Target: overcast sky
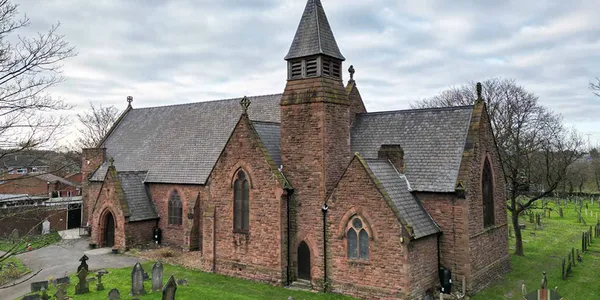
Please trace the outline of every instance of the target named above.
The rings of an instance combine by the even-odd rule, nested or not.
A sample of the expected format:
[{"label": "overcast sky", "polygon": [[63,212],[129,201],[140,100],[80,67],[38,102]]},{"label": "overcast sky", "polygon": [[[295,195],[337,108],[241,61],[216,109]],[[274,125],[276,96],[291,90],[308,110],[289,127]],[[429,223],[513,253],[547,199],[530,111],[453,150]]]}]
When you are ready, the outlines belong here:
[{"label": "overcast sky", "polygon": [[[594,96],[588,88],[589,81],[600,75],[600,1],[462,1],[322,0],[342,54],[347,58],[344,70],[351,64],[355,66],[357,83],[368,111],[405,109],[414,101],[432,96],[449,87],[493,77],[510,77],[540,97],[542,103],[563,115],[567,124],[575,126],[584,134],[592,134],[592,143],[600,142],[600,98]],[[20,10],[31,18],[31,26],[19,32],[23,36],[46,30],[60,20],[60,32],[77,50],[78,56],[63,63],[66,82],[51,91],[76,107],[72,114],[86,108],[90,101],[125,108],[127,95],[134,96],[134,107],[156,106],[254,95],[282,93],[286,82],[286,65],[284,60],[306,3],[302,0],[197,0],[183,1],[83,0],[59,1],[19,0]]]}]

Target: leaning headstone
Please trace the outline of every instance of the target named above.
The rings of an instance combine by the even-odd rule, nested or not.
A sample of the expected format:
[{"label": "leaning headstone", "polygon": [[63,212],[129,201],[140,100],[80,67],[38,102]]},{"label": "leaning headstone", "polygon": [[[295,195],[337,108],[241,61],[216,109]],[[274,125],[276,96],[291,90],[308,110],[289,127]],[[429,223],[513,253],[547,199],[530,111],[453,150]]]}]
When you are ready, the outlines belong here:
[{"label": "leaning headstone", "polygon": [[70,284],[70,277],[66,276],[64,277],[58,278],[54,280],[54,283],[55,285]]},{"label": "leaning headstone", "polygon": [[155,291],[159,291],[162,289],[163,285],[163,267],[162,263],[158,262],[157,262],[153,265],[152,272],[152,290]]},{"label": "leaning headstone", "polygon": [[108,294],[108,300],[119,300],[121,299],[119,290],[115,288],[113,288]]},{"label": "leaning headstone", "polygon": [[171,275],[165,286],[163,288],[162,300],[174,300],[177,288],[177,284],[173,275]]},{"label": "leaning headstone", "polygon": [[57,286],[57,290],[54,296],[58,300],[66,300],[67,298],[67,294],[66,290],[67,286],[66,284],[60,284],[58,285]]},{"label": "leaning headstone", "polygon": [[82,263],[78,266],[77,270],[78,274],[81,270],[81,269],[85,269],[87,273],[88,271],[89,273],[89,269],[86,261],[90,259],[84,254],[79,260]]},{"label": "leaning headstone", "polygon": [[49,234],[50,232],[50,222],[47,220],[45,220],[42,224],[42,234]]},{"label": "leaning headstone", "polygon": [[8,238],[9,238],[10,241],[14,243],[18,241],[19,239],[19,235],[18,228],[17,230],[16,228],[12,230]]},{"label": "leaning headstone", "polygon": [[145,294],[144,284],[144,280],[143,277],[144,272],[141,264],[139,262],[134,265],[134,266],[131,273],[131,283],[132,285],[131,290],[131,294],[132,296],[143,295]]},{"label": "leaning headstone", "polygon": [[104,277],[105,273],[100,271],[96,273],[97,278],[96,289],[97,291],[101,291],[105,289],[104,288],[102,281],[102,277],[103,275]]},{"label": "leaning headstone", "polygon": [[27,295],[22,298],[22,300],[40,300],[42,299],[40,295],[38,294],[29,294],[31,295]]},{"label": "leaning headstone", "polygon": [[77,277],[79,282],[76,286],[75,290],[75,294],[81,294],[88,293],[89,291],[89,287],[87,279],[88,272],[87,269],[83,268],[78,272]]},{"label": "leaning headstone", "polygon": [[43,289],[48,289],[48,281],[42,281],[38,282],[33,282],[30,284],[31,290],[31,292],[38,292],[42,290]]}]

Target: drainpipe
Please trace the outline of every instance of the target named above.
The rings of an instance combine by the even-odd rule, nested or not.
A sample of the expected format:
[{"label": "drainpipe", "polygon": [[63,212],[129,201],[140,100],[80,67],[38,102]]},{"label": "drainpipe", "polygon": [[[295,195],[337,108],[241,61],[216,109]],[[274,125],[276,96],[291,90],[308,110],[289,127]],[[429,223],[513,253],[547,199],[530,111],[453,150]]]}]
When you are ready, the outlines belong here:
[{"label": "drainpipe", "polygon": [[287,235],[287,256],[286,277],[286,282],[288,287],[291,284],[290,279],[290,275],[291,255],[291,238],[290,234],[291,230],[291,221],[290,217],[291,205],[291,201],[292,195],[294,191],[293,189],[287,189],[286,195],[287,201]]},{"label": "drainpipe", "polygon": [[323,217],[323,249],[324,271],[324,291],[327,292],[328,290],[327,267],[327,240],[326,235],[327,215],[328,207],[327,203],[324,203],[321,209],[322,209]]}]

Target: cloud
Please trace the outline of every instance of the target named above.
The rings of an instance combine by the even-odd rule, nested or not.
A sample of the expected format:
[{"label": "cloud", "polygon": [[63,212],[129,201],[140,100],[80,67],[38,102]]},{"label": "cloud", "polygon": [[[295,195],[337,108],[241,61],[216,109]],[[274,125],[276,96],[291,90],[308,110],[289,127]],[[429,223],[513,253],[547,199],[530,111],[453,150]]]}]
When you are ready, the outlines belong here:
[{"label": "cloud", "polygon": [[[594,113],[600,108],[600,100],[588,90],[588,82],[600,74],[600,22],[596,21],[600,3],[593,1],[566,2],[553,0],[537,1],[464,1],[328,0],[323,3],[341,51],[357,70],[356,79],[370,111],[408,108],[411,102],[434,95],[448,87],[493,77],[510,77],[540,96],[542,103],[564,115],[566,122],[600,142],[600,123]],[[72,114],[86,108],[88,101],[125,108],[127,95],[134,95],[134,107],[151,106],[282,92],[285,85],[286,67],[284,60],[306,2],[297,0],[147,1],[83,1],[73,0],[49,1],[21,0],[19,9],[30,17],[32,25],[18,33],[27,36],[46,29],[60,21],[60,31],[70,43],[77,47],[78,56],[65,62],[64,73],[67,81],[51,92],[78,106]]]}]

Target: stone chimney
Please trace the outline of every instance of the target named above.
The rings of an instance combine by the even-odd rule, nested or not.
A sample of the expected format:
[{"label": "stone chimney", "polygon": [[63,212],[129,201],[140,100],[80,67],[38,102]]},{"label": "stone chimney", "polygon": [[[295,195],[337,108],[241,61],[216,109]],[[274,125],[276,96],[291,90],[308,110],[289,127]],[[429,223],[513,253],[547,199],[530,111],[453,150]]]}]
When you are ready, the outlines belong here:
[{"label": "stone chimney", "polygon": [[378,159],[387,159],[393,163],[398,172],[403,173],[404,171],[404,152],[401,146],[394,144],[388,145],[382,145],[378,152]]}]

